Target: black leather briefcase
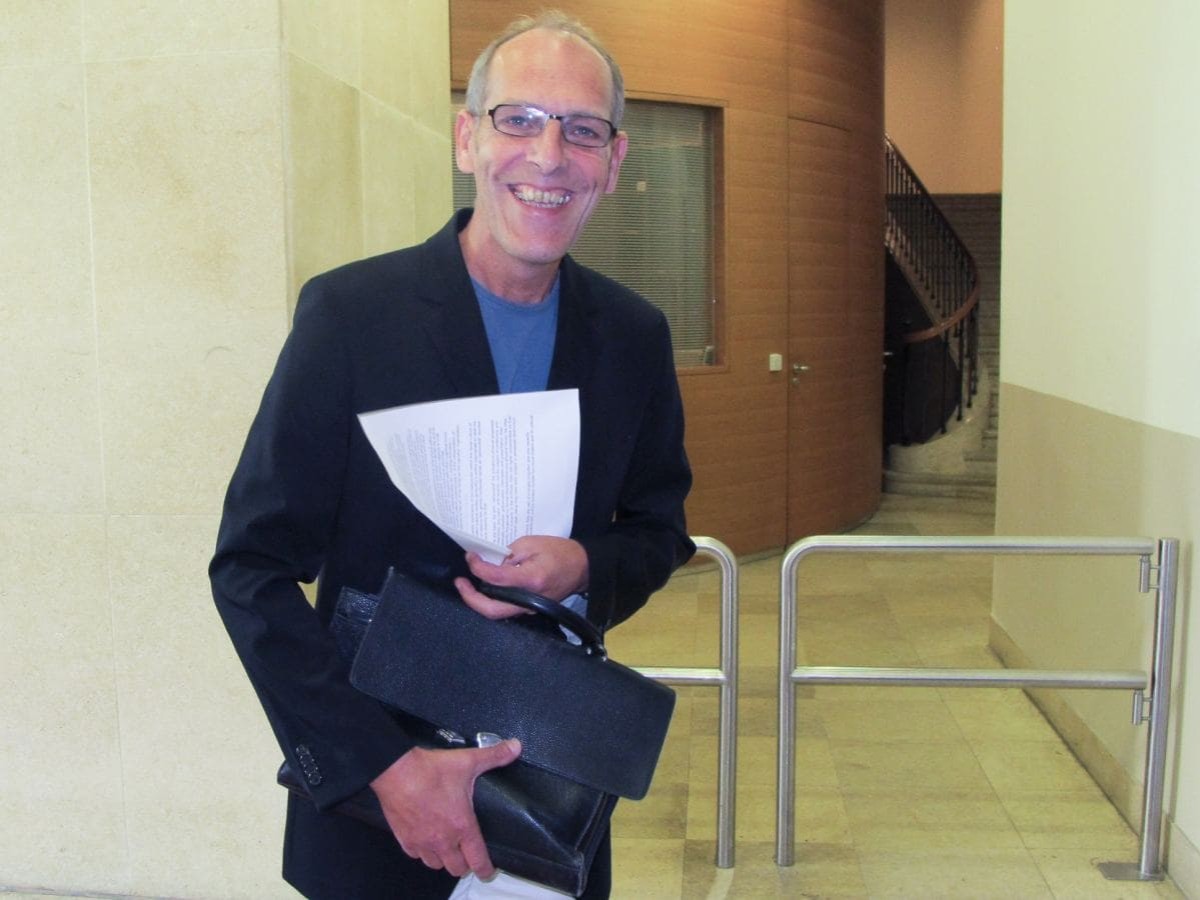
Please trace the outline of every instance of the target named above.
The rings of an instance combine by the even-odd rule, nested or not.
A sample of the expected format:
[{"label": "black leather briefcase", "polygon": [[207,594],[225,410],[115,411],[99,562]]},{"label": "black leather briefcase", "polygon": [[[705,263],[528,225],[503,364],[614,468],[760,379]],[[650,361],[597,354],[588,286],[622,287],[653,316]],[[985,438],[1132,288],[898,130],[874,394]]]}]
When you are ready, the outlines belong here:
[{"label": "black leather briefcase", "polygon": [[[673,690],[609,658],[597,628],[573,610],[525,591],[482,584],[485,594],[525,607],[535,615],[492,621],[472,611],[454,591],[437,590],[405,576],[392,573],[380,594],[378,609],[362,638],[350,679],[358,689],[397,709],[467,737],[482,733],[522,741],[522,761],[602,791],[638,800],[646,794],[667,733],[675,701]],[[577,636],[577,643],[565,639],[562,628]]]},{"label": "black leather briefcase", "polygon": [[[537,614],[493,622],[469,609],[453,590],[438,590],[393,572],[377,596],[344,588],[330,626],[342,656],[353,661],[352,683],[394,709],[397,721],[417,744],[429,747],[471,746],[483,739],[518,737],[522,742],[522,756],[514,764],[486,772],[475,783],[474,808],[493,862],[498,868],[579,896],[583,892],[589,870],[619,795],[644,797],[664,740],[674,703],[673,691],[608,658],[597,630],[570,609],[526,592],[483,585],[490,595],[531,609]],[[383,828],[388,828],[373,792],[367,789],[337,807],[338,811]],[[302,781],[286,762],[279,772],[280,784],[306,794]],[[578,638],[575,644],[564,635],[564,627]]]}]

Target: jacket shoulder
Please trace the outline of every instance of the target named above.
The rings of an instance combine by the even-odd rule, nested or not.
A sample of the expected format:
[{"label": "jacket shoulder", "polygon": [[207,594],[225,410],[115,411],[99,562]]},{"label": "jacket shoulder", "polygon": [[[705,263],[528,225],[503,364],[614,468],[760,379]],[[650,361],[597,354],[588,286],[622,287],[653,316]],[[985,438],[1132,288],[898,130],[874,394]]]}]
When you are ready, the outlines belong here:
[{"label": "jacket shoulder", "polygon": [[456,277],[467,278],[457,241],[457,216],[423,243],[346,263],[310,278],[301,289],[301,300],[308,294],[336,298],[339,303],[369,304],[382,299],[394,300],[398,290],[407,292],[423,287],[434,293],[445,291]]}]

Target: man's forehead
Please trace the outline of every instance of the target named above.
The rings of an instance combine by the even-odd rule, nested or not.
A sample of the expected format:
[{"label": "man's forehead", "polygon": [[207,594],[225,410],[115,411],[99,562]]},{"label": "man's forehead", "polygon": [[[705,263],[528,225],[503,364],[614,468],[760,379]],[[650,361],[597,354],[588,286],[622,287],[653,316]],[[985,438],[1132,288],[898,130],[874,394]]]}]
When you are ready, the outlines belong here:
[{"label": "man's forehead", "polygon": [[606,104],[611,102],[612,78],[607,64],[598,51],[577,35],[555,29],[537,28],[519,35],[497,48],[491,63],[489,75],[489,100],[530,100],[530,97],[495,97],[496,90],[517,92],[540,81],[549,80],[556,85],[565,86],[574,80],[584,86]]}]

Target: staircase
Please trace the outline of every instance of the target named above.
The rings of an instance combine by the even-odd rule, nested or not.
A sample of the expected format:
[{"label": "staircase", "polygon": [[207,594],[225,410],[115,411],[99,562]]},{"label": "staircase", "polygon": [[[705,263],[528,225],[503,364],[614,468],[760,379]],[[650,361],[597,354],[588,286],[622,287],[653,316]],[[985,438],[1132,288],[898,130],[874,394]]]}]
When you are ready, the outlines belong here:
[{"label": "staircase", "polygon": [[995,499],[998,424],[1000,264],[1001,199],[999,194],[939,195],[933,198],[975,260],[979,286],[978,329],[979,391],[963,411],[962,419],[949,422],[946,432],[924,443],[905,446],[894,444],[888,448],[883,488],[890,493]]}]

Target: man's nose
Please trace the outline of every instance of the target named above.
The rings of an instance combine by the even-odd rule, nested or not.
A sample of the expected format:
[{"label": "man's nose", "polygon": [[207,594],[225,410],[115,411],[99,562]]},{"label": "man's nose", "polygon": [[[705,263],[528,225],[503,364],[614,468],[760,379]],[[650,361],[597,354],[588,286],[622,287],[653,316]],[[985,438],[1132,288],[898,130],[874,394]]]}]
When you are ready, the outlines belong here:
[{"label": "man's nose", "polygon": [[527,157],[544,172],[554,171],[562,165],[565,153],[562,123],[554,119],[549,119],[541,133],[528,139],[531,146]]}]

